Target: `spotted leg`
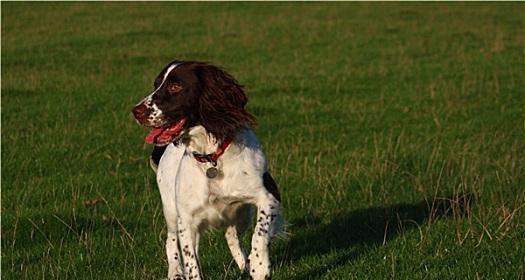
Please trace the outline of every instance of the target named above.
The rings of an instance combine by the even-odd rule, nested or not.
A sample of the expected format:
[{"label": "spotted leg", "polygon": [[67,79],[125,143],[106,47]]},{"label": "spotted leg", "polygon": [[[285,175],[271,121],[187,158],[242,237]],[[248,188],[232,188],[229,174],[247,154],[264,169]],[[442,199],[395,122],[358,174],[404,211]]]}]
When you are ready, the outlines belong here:
[{"label": "spotted leg", "polygon": [[184,274],[181,265],[181,256],[178,244],[177,223],[176,219],[177,215],[176,211],[172,208],[164,208],[164,212],[166,219],[167,229],[166,250],[168,265],[168,280],[184,280]]},{"label": "spotted leg", "polygon": [[168,280],[184,280],[184,274],[181,265],[181,256],[178,243],[178,236],[177,231],[178,227],[177,222],[177,212],[174,207],[163,207],[164,215],[166,219],[167,229],[166,249],[166,253],[168,264]]},{"label": "spotted leg", "polygon": [[[178,214],[176,209],[175,192],[175,181],[176,177],[172,175],[174,170],[178,170],[180,164],[180,160],[184,153],[185,149],[183,145],[178,146],[171,145],[160,148],[155,147],[150,160],[152,167],[157,172],[157,181],[162,201],[163,208],[163,212],[166,222],[167,227],[166,252],[168,264],[168,280],[181,280],[185,278],[181,264],[181,256],[178,244],[177,225],[177,220]],[[170,151],[165,154],[165,150]]]},{"label": "spotted leg", "polygon": [[181,268],[181,258],[178,246],[176,229],[173,231],[168,231],[166,243],[166,251],[168,262],[168,280],[184,280],[183,272]]},{"label": "spotted leg", "polygon": [[201,280],[202,278],[200,271],[199,260],[197,255],[198,243],[198,236],[197,229],[191,228],[191,222],[190,217],[179,217],[178,229],[178,235],[182,252],[182,254],[186,279],[197,280]]},{"label": "spotted leg", "polygon": [[279,209],[280,203],[272,194],[268,193],[258,200],[257,206],[257,220],[251,243],[252,248],[249,257],[249,271],[251,279],[258,280],[271,279],[270,262],[269,254],[270,252],[271,238],[276,234],[277,228],[277,220],[279,213]]}]

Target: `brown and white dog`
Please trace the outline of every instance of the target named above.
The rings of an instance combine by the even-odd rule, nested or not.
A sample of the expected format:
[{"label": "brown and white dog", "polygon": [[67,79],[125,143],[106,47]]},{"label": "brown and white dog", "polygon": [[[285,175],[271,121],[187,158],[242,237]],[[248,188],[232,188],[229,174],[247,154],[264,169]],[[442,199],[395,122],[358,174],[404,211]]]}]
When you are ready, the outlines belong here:
[{"label": "brown and white dog", "polygon": [[[268,172],[266,160],[254,133],[250,129],[254,122],[254,117],[245,110],[247,99],[243,89],[233,77],[218,67],[201,62],[185,61],[173,61],[166,66],[155,79],[153,92],[133,108],[133,113],[139,124],[151,128],[145,140],[155,145],[150,162],[156,173],[168,230],[166,244],[168,266],[168,279],[201,279],[198,252],[199,237],[206,229],[225,226],[227,243],[234,259],[241,270],[248,272],[252,279],[271,279],[269,252],[271,240],[281,229],[280,196],[275,182]],[[250,254],[247,258],[239,238],[250,222],[253,206],[257,209],[256,226],[252,237]]]}]

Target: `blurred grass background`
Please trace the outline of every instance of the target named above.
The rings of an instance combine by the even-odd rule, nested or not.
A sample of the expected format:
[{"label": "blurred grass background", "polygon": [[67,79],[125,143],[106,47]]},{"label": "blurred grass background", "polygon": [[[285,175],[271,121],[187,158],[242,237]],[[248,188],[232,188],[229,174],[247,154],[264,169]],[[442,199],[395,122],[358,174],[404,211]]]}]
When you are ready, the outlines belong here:
[{"label": "blurred grass background", "polygon": [[[2,2],[1,83],[2,279],[160,279],[168,272],[164,254],[165,227],[154,177],[146,161],[152,147],[143,142],[146,131],[133,121],[129,109],[151,91],[154,76],[172,59],[204,60],[224,67],[247,87],[250,109],[259,119],[256,129],[282,193],[284,212],[291,225],[290,241],[275,240],[273,249],[274,279],[524,279],[525,269],[525,161],[525,5],[521,3],[132,3]],[[221,232],[214,232],[201,239],[201,259],[207,279],[243,279],[231,259]]]}]

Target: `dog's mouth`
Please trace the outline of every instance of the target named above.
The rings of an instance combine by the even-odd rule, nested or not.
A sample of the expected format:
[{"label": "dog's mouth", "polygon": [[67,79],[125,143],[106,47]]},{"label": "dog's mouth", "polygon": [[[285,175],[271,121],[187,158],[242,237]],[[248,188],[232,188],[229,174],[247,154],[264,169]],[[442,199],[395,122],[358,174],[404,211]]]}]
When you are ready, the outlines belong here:
[{"label": "dog's mouth", "polygon": [[178,120],[170,125],[151,129],[145,138],[145,141],[150,144],[154,144],[158,146],[161,146],[169,144],[174,141],[178,139],[181,135],[184,129],[184,125],[187,119],[183,117]]}]

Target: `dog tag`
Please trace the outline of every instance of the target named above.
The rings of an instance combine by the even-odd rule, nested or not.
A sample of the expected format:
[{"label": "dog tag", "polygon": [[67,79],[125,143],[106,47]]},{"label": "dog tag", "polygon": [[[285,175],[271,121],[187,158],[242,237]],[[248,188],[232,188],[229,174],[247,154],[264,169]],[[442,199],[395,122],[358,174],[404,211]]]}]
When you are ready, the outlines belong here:
[{"label": "dog tag", "polygon": [[219,173],[218,169],[214,167],[209,167],[211,168],[208,168],[206,172],[206,176],[211,179],[215,178],[218,174]]}]

